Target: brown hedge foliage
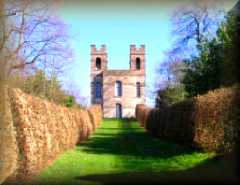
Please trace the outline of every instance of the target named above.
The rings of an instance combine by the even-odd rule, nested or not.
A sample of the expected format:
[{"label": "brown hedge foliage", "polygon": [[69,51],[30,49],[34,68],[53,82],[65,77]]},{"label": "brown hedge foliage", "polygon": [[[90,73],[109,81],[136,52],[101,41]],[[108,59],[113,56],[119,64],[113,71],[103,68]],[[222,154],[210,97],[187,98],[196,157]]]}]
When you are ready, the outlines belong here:
[{"label": "brown hedge foliage", "polygon": [[144,126],[149,132],[155,136],[167,139],[190,144],[207,151],[214,151],[220,153],[226,153],[232,150],[238,138],[240,116],[240,89],[238,84],[230,88],[224,88],[212,91],[204,95],[195,97],[195,98],[180,102],[164,109],[150,109],[141,104],[136,106],[136,117],[140,124]]},{"label": "brown hedge foliage", "polygon": [[6,178],[12,174],[16,169],[17,167],[17,163],[18,151],[16,141],[16,131],[13,126],[13,121],[11,112],[10,107],[9,99],[7,89],[2,86],[1,81],[0,84],[0,184],[2,184]]},{"label": "brown hedge foliage", "polygon": [[101,121],[101,108],[96,106],[87,110],[62,107],[62,106],[51,103],[45,100],[25,94],[17,89],[9,89],[9,93],[11,112],[13,120],[13,127],[16,131],[16,143],[18,150],[17,169],[9,176],[8,181],[14,181],[16,178],[18,182],[22,182],[31,180],[33,176],[37,175],[40,171],[48,166],[55,160],[57,156],[66,150],[74,147],[78,143],[88,138],[94,129],[98,127]]},{"label": "brown hedge foliage", "polygon": [[163,108],[165,109],[154,109],[148,110],[148,115],[145,122],[145,126],[146,130],[150,131],[151,134],[157,137],[159,137],[171,140],[175,140],[176,137],[178,142],[188,142],[192,140],[193,131],[192,122],[192,104],[193,106],[192,101],[184,101],[179,103],[172,105],[174,106]]},{"label": "brown hedge foliage", "polygon": [[100,123],[103,116],[102,114],[101,107],[96,105],[91,106],[88,110],[89,114],[89,115],[91,119],[91,123],[93,123],[93,126],[94,130],[100,126]]},{"label": "brown hedge foliage", "polygon": [[147,107],[143,104],[139,104],[137,105],[136,106],[135,113],[137,121],[139,122],[141,127],[145,127],[146,122],[148,117],[148,115],[151,109]]},{"label": "brown hedge foliage", "polygon": [[206,150],[213,150],[222,153],[226,152],[231,151],[239,136],[240,110],[240,85],[236,85],[230,88],[224,88],[212,91],[203,96],[199,96],[194,98],[195,106],[194,118],[195,128],[194,143],[199,147],[203,148]]}]

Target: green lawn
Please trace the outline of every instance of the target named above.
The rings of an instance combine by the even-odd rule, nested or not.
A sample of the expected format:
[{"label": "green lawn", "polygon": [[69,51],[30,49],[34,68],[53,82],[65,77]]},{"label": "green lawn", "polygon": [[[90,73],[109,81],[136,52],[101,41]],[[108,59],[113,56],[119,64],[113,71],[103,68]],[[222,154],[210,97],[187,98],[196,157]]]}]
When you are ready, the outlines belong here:
[{"label": "green lawn", "polygon": [[143,129],[138,126],[137,122],[126,120],[104,120],[100,128],[86,141],[77,146],[72,150],[66,152],[62,155],[48,168],[41,173],[37,180],[38,184],[91,184],[126,183],[139,181],[140,182],[151,179],[152,182],[169,177],[171,178],[172,174],[182,177],[185,175],[177,172],[185,172],[190,170],[194,167],[205,163],[215,156],[214,154],[197,152],[185,147],[172,143],[162,141],[151,136]]}]

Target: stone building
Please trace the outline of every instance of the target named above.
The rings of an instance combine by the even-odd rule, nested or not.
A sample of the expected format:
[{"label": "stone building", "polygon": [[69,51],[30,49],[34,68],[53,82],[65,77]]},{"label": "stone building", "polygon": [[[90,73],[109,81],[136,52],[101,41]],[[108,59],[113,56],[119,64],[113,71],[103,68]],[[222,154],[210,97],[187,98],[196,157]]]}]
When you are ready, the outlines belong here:
[{"label": "stone building", "polygon": [[121,118],[125,118],[135,117],[135,105],[141,103],[145,103],[145,45],[141,45],[139,49],[134,45],[130,45],[130,66],[128,70],[108,70],[108,62],[106,46],[102,44],[101,48],[97,49],[95,45],[91,45],[91,104],[101,104],[103,109],[103,113],[105,118],[115,118],[113,117]]}]

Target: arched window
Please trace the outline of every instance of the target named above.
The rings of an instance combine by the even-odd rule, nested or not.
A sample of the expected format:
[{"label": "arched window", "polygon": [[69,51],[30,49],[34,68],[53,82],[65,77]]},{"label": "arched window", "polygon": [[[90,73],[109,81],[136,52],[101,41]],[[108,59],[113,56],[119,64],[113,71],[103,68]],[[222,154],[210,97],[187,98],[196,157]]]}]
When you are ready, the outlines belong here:
[{"label": "arched window", "polygon": [[120,81],[116,81],[115,86],[115,96],[122,96],[122,82]]},{"label": "arched window", "polygon": [[96,59],[96,66],[97,70],[100,70],[101,68],[101,59],[102,58],[98,57]]},{"label": "arched window", "polygon": [[119,103],[117,103],[116,106],[116,118],[122,118],[122,105]]},{"label": "arched window", "polygon": [[141,96],[141,89],[140,82],[137,82],[136,85],[136,96],[139,97]]},{"label": "arched window", "polygon": [[136,60],[136,69],[139,70],[141,69],[141,61],[139,57],[137,57]]},{"label": "arched window", "polygon": [[100,82],[96,82],[96,88],[95,92],[96,94],[96,98],[101,98],[102,96],[102,87]]}]

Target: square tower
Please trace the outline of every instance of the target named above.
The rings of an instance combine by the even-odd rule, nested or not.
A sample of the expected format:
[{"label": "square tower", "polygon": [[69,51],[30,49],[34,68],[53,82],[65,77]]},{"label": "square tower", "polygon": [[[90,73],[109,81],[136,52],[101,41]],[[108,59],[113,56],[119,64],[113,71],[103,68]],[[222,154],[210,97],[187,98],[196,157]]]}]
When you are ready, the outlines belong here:
[{"label": "square tower", "polygon": [[107,54],[106,45],[101,45],[101,46],[98,50],[95,45],[91,45],[91,54],[90,52],[91,58],[91,104],[102,104],[103,92],[103,71],[107,70]]},{"label": "square tower", "polygon": [[103,109],[103,114],[105,118],[114,118],[135,117],[135,108],[137,104],[145,104],[145,45],[141,45],[138,49],[135,45],[130,45],[130,68],[127,70],[107,70],[107,53],[105,44],[100,49],[96,49],[96,45],[91,45],[91,100],[92,104],[101,104]]},{"label": "square tower", "polygon": [[140,48],[138,48],[134,45],[130,45],[130,69],[134,71],[138,71],[144,73],[145,73],[145,45],[141,45]]}]

